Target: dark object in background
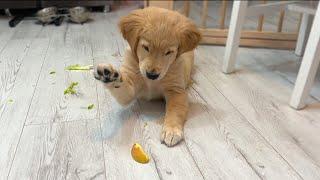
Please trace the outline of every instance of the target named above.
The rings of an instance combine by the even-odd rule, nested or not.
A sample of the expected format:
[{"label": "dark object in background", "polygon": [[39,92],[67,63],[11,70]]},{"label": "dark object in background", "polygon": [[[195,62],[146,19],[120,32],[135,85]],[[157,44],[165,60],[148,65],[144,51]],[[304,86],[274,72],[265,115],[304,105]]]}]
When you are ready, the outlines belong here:
[{"label": "dark object in background", "polygon": [[64,17],[65,16],[62,16],[58,17],[58,18],[54,20],[54,24],[57,26],[60,26],[63,21]]},{"label": "dark object in background", "polygon": [[[108,12],[112,9],[110,8],[113,3],[113,1],[107,0],[0,0],[0,7],[1,13],[4,13],[5,8],[6,10],[9,9],[10,13],[13,17],[9,22],[9,27],[14,27],[25,17],[35,16],[34,15],[36,11],[42,8],[55,6],[59,8],[68,8],[77,6],[90,7],[93,11],[97,10],[101,10],[105,12]],[[55,24],[58,25],[62,23],[63,19],[64,18],[55,17],[57,18],[52,19]]]},{"label": "dark object in background", "polygon": [[41,25],[49,24],[54,21],[58,18],[57,13],[58,9],[55,7],[47,7],[45,8],[44,8],[38,11],[36,14],[37,19],[43,24]]},{"label": "dark object in background", "polygon": [[69,9],[69,19],[73,22],[82,24],[88,20],[90,16],[90,12],[87,8],[78,6],[79,7],[74,7]]},{"label": "dark object in background", "polygon": [[40,7],[40,1],[42,0],[0,0],[0,9],[27,9],[36,8]]},{"label": "dark object in background", "polygon": [[104,6],[108,9],[113,4],[113,0],[0,0],[0,9],[18,9],[39,8],[43,8],[48,7],[55,6],[59,8],[68,8],[77,6],[94,7],[104,7]]},{"label": "dark object in background", "polygon": [[36,9],[13,9],[15,10],[11,10],[10,12],[13,17],[10,21],[9,19],[9,25],[10,27],[14,27],[22,21],[25,17],[30,16],[36,12]]},{"label": "dark object in background", "polygon": [[65,8],[61,8],[59,9],[56,7],[50,7],[44,8],[40,10],[36,13],[37,19],[43,24],[41,25],[51,24],[52,22],[56,25],[60,25],[63,20],[64,17],[67,17],[70,21],[81,24],[89,20],[90,15],[90,11],[85,7],[84,7],[76,6],[78,7],[68,8],[70,9]]},{"label": "dark object in background", "polygon": [[107,6],[106,8],[110,7],[111,4],[112,6],[113,1],[107,0],[38,0],[41,1],[41,7],[46,7],[55,6],[59,8],[68,8],[77,6],[92,7],[102,7]]},{"label": "dark object in background", "polygon": [[24,15],[18,15],[14,17],[9,21],[9,26],[12,27],[14,27],[24,19]]}]

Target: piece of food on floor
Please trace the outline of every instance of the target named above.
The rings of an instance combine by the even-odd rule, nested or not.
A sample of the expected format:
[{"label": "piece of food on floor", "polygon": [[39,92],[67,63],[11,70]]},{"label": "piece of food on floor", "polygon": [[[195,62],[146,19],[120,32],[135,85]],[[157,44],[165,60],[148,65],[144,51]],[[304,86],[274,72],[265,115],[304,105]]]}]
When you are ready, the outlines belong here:
[{"label": "piece of food on floor", "polygon": [[140,163],[145,164],[149,162],[149,157],[144,151],[140,144],[136,143],[132,146],[131,153],[131,154],[133,158],[135,161]]},{"label": "piece of food on floor", "polygon": [[48,74],[55,74],[57,72],[54,71],[52,71]]},{"label": "piece of food on floor", "polygon": [[91,105],[88,105],[87,109],[90,110],[94,108],[94,104],[89,104]]},{"label": "piece of food on floor", "polygon": [[67,94],[76,94],[76,92],[74,88],[74,87],[78,85],[78,82],[72,82],[68,88],[64,90],[64,94],[66,95]]},{"label": "piece of food on floor", "polygon": [[70,65],[65,68],[65,70],[69,70],[73,71],[71,70],[80,71],[87,71],[91,69],[93,69],[93,65],[84,65],[84,66],[77,64],[73,65]]},{"label": "piece of food on floor", "polygon": [[13,100],[11,99],[8,100],[9,103],[13,103]]}]

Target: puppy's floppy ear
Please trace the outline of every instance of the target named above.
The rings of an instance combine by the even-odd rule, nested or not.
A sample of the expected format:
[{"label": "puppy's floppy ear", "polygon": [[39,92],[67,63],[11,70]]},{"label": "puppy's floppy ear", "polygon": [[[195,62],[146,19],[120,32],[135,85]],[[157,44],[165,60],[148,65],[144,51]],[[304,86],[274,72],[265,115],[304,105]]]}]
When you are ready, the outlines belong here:
[{"label": "puppy's floppy ear", "polygon": [[179,42],[179,47],[178,56],[184,53],[185,52],[190,51],[196,48],[201,39],[201,34],[194,23],[190,20],[188,19],[184,19],[186,20],[182,21],[182,25],[180,26],[179,27],[178,33],[180,44]]},{"label": "puppy's floppy ear", "polygon": [[127,40],[133,53],[136,54],[137,42],[138,44],[139,37],[142,32],[144,25],[144,15],[143,10],[136,10],[126,16],[122,17],[119,23],[119,27],[121,32],[124,39]]}]

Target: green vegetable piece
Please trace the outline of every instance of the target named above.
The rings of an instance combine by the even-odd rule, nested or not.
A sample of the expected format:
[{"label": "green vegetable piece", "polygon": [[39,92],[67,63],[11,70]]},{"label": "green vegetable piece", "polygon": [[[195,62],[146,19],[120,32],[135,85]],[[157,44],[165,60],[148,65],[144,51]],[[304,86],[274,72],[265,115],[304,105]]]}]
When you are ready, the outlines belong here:
[{"label": "green vegetable piece", "polygon": [[93,109],[94,108],[94,104],[90,104],[87,108],[89,110]]},{"label": "green vegetable piece", "polygon": [[55,74],[56,72],[55,71],[51,71],[50,74]]},{"label": "green vegetable piece", "polygon": [[8,100],[9,103],[13,103],[13,100],[11,99]]},{"label": "green vegetable piece", "polygon": [[78,82],[72,82],[68,88],[64,90],[64,94],[66,95],[67,94],[73,94],[71,95],[76,94],[76,91],[74,89],[74,87],[78,85]]},{"label": "green vegetable piece", "polygon": [[65,70],[80,70],[81,71],[82,70],[87,71],[93,68],[93,65],[90,65],[82,66],[78,64],[74,64],[76,65],[71,65],[66,67]]}]

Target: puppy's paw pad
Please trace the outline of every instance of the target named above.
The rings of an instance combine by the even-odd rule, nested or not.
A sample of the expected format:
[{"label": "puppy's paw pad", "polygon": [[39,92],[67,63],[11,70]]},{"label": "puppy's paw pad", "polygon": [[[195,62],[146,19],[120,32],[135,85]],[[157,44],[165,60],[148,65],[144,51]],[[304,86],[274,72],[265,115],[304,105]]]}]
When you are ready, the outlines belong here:
[{"label": "puppy's paw pad", "polygon": [[[94,77],[98,80],[100,80],[105,83],[116,82],[121,82],[121,78],[120,74],[112,65],[102,64],[98,64],[96,68],[94,73]],[[119,87],[119,85],[116,85],[116,87]]]},{"label": "puppy's paw pad", "polygon": [[170,147],[175,145],[180,142],[183,138],[183,132],[181,128],[174,127],[164,126],[161,135],[161,142],[165,144]]}]

